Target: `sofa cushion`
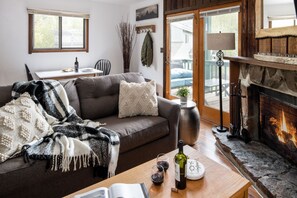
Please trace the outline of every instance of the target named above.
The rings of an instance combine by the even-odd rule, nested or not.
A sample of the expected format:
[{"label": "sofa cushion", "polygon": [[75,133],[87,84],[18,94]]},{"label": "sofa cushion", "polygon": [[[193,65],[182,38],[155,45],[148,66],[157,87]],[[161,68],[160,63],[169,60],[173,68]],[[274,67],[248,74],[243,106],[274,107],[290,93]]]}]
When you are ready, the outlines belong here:
[{"label": "sofa cushion", "polygon": [[121,81],[120,85],[119,106],[119,112],[118,117],[120,118],[137,116],[138,115],[144,115],[157,116],[158,114],[158,104],[156,92],[156,85],[155,81],[146,82],[138,83],[128,83],[125,81]]},{"label": "sofa cushion", "polygon": [[141,116],[125,118],[120,119],[116,115],[111,116],[95,120],[103,123],[107,123],[105,127],[115,131],[115,132],[119,133],[120,137],[120,153],[128,151],[151,142],[169,134],[168,120],[162,117],[156,116]]},{"label": "sofa cushion", "polygon": [[19,153],[21,150],[22,146],[47,135],[51,134],[53,131],[52,129],[43,116],[41,111],[33,101],[28,93],[23,93],[19,98],[8,103],[4,106],[0,108],[0,162],[4,161],[13,155]]},{"label": "sofa cushion", "polygon": [[58,171],[52,171],[49,169],[47,169],[47,160],[32,160],[28,163],[24,163],[24,157],[18,157],[16,158],[10,159],[5,162],[0,164],[0,181],[2,181],[0,187],[0,197],[18,198],[23,197],[30,198],[39,197],[46,198],[61,197],[65,196],[90,185],[98,182],[103,179],[100,177],[94,177],[94,171],[93,167],[83,168],[73,171],[64,172]]},{"label": "sofa cushion", "polygon": [[10,86],[1,86],[0,89],[0,107],[4,106],[7,103],[12,100],[12,94],[11,89],[12,91],[12,85],[8,85]]},{"label": "sofa cushion", "polygon": [[80,102],[81,112],[81,117],[84,119],[90,119],[92,120],[104,117],[113,115],[118,113],[119,88],[121,80],[124,80],[128,82],[135,82],[139,83],[145,81],[142,75],[138,73],[125,73],[119,74],[105,76],[82,78],[76,79],[76,84],[79,98]]}]

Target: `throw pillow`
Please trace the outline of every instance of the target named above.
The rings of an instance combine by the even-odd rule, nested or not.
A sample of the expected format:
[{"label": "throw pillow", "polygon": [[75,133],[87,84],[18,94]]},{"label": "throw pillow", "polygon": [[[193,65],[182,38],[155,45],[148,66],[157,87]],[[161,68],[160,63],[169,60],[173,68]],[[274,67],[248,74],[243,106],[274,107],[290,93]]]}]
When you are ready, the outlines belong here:
[{"label": "throw pillow", "polygon": [[0,162],[3,162],[21,151],[22,146],[47,135],[51,134],[53,131],[51,127],[47,122],[43,116],[41,111],[31,98],[28,93],[24,93],[18,98],[8,103],[4,106],[0,108]]},{"label": "throw pillow", "polygon": [[138,83],[129,83],[125,81],[121,81],[120,85],[119,104],[119,113],[118,118],[130,117],[138,115],[146,115],[157,116],[158,114],[158,105],[156,91],[156,85],[155,81],[146,82]]}]

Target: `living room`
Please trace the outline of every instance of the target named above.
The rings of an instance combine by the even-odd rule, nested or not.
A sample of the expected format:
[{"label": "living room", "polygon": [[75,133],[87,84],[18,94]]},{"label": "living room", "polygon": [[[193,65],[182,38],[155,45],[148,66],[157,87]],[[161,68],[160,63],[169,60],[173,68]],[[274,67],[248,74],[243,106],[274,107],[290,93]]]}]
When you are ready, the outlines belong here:
[{"label": "living room", "polygon": [[[157,158],[157,154],[170,152],[177,148],[177,140],[184,136],[184,143],[199,151],[199,157],[194,153],[192,157],[200,159],[202,154],[231,171],[229,177],[235,172],[248,183],[242,191],[244,197],[297,197],[296,185],[297,139],[295,115],[297,117],[296,86],[296,1],[291,0],[280,2],[269,0],[219,0],[215,1],[183,0],[45,0],[1,0],[0,7],[2,29],[0,33],[0,41],[2,45],[0,69],[0,116],[12,113],[5,108],[12,105],[11,100],[19,97],[28,100],[29,95],[21,95],[25,89],[39,108],[45,102],[40,99],[40,89],[49,90],[44,100],[52,103],[45,108],[53,111],[42,125],[50,130],[43,137],[56,134],[57,130],[69,130],[67,123],[61,121],[67,119],[74,119],[78,123],[87,119],[100,123],[95,126],[83,121],[83,126],[86,133],[91,134],[88,127],[105,128],[99,132],[109,135],[108,149],[118,150],[109,163],[119,164],[117,169],[94,170],[88,165],[76,172],[70,171],[73,161],[62,160],[65,167],[60,164],[59,158],[46,154],[47,158],[33,167],[39,153],[27,147],[27,158],[11,155],[11,159],[1,155],[1,189],[3,197],[19,197],[18,192],[23,193],[25,197],[34,197],[43,192],[48,194],[44,197],[58,197],[68,195],[96,183],[110,184],[108,179],[102,181],[102,172],[112,175],[122,173],[139,165],[145,166],[147,161]],[[64,48],[62,39],[56,42],[57,48],[36,48],[37,38],[35,34],[37,23],[32,21],[35,15],[82,18],[84,30],[82,36],[83,44],[81,49]],[[28,73],[25,68],[26,64],[34,81],[55,78],[41,78],[39,74],[65,70],[62,74],[87,75],[79,72],[75,74],[74,65],[78,64],[80,70],[99,72],[94,67],[99,59],[109,60],[111,66],[109,75],[103,76],[91,73],[96,77],[79,78],[67,80],[64,76],[61,83],[45,84],[37,83],[29,84]],[[175,179],[168,175],[161,189],[167,187],[163,194],[156,193],[160,189],[153,185],[150,180],[144,182],[150,193],[150,197],[163,197],[169,193],[171,197],[188,196],[206,196],[209,189],[199,193],[198,187],[203,189],[203,182],[209,181],[206,176],[198,181],[188,181],[189,188],[196,188],[195,193],[180,190],[176,193],[169,190]],[[127,65],[120,35],[120,24],[130,24],[134,34]],[[216,34],[233,33],[234,46],[217,49],[220,45],[218,41],[212,43],[206,39],[210,33]],[[187,106],[180,105],[178,90],[182,87],[188,88]],[[146,88],[153,95],[147,100],[154,101],[153,108],[143,100]],[[152,10],[156,12],[147,18],[139,19],[138,15],[145,10]],[[61,20],[57,26],[60,32],[56,32],[55,38],[63,38],[62,24]],[[224,51],[223,65],[217,62],[219,49]],[[184,113],[191,108],[195,109],[194,117],[189,118]],[[223,194],[213,191],[212,197],[224,196],[229,197],[234,194]],[[43,184],[42,188],[29,191],[30,185]],[[151,39],[151,54],[146,55],[148,49],[147,36]],[[4,141],[7,146],[7,136],[1,135],[0,150]],[[1,119],[0,124],[9,128],[9,120]],[[43,111],[37,110],[36,119],[41,120]],[[21,135],[27,140],[28,134],[23,128]],[[22,175],[20,180],[28,180],[27,184],[21,181],[17,181],[18,175]],[[51,121],[53,114],[58,116],[56,121]],[[135,180],[128,179],[119,183],[128,183]],[[66,105],[62,114],[59,105]],[[20,152],[25,144],[16,146]],[[59,99],[53,98],[56,92],[60,94]],[[59,185],[65,185],[65,190],[59,190]],[[114,131],[119,134],[120,144],[116,137]],[[266,155],[256,152],[260,150],[266,151]],[[49,194],[48,188],[53,188],[53,194]],[[289,126],[283,130],[282,122]],[[174,171],[174,165],[170,165],[170,171]],[[96,154],[91,152],[90,161]],[[130,83],[137,83],[132,89]],[[30,163],[22,163],[23,158]],[[220,132],[226,126],[227,131]],[[82,181],[70,183],[70,180]],[[36,181],[31,177],[36,174]],[[89,178],[84,180],[86,174]]]}]

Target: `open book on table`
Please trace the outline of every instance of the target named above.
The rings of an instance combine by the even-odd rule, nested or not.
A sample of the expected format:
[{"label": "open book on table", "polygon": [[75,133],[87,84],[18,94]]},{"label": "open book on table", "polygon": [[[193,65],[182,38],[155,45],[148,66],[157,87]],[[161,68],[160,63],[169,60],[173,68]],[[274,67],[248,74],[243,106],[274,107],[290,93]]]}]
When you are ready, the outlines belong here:
[{"label": "open book on table", "polygon": [[149,198],[148,190],[147,189],[143,183],[135,184],[114,183],[109,188],[103,187],[97,188],[93,190],[80,194],[74,196],[74,198]]}]

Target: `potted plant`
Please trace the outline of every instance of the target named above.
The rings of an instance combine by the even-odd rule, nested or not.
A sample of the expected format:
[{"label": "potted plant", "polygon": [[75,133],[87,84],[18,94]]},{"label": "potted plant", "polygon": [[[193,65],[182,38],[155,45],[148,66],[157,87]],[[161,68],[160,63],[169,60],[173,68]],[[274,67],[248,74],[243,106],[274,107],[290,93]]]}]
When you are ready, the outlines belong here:
[{"label": "potted plant", "polygon": [[187,98],[190,93],[190,91],[188,87],[180,87],[177,91],[176,95],[180,97],[181,104],[187,103]]}]

